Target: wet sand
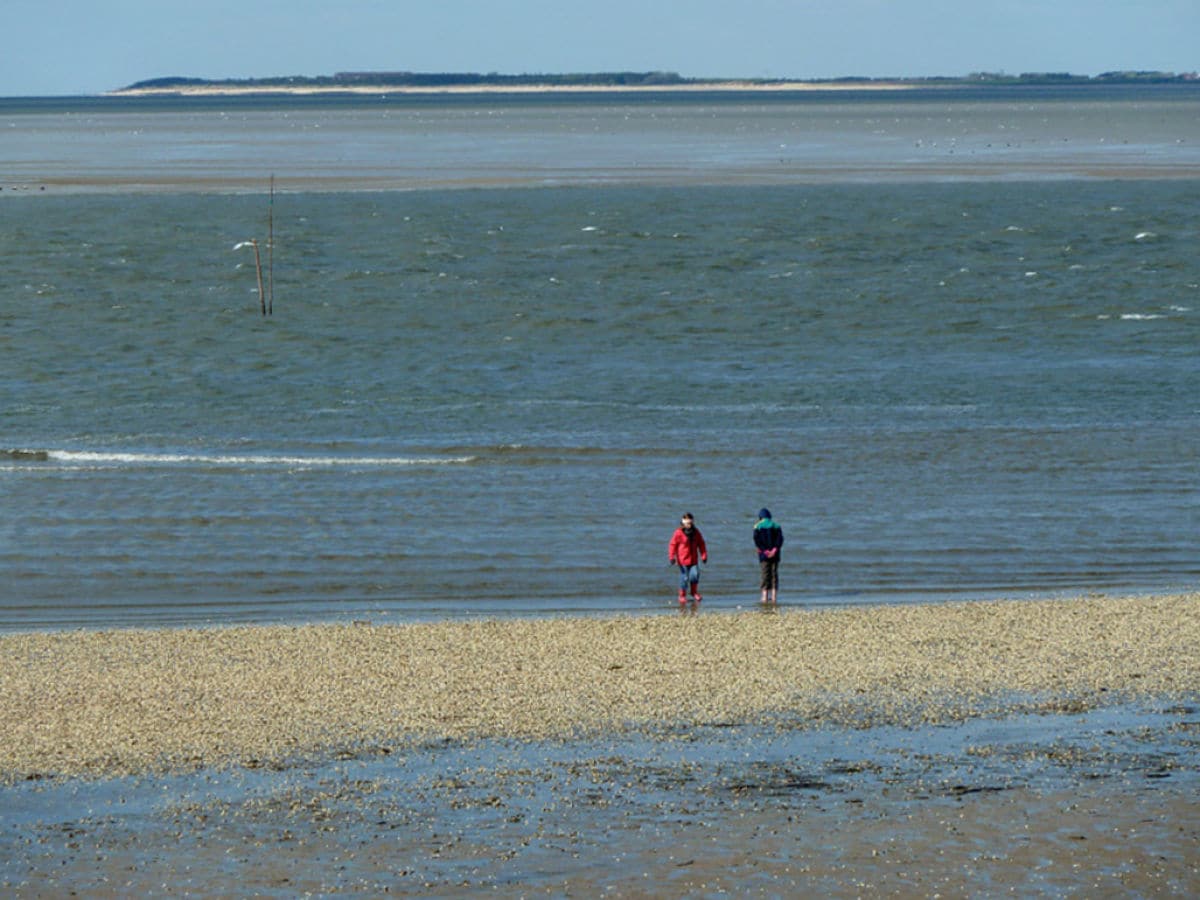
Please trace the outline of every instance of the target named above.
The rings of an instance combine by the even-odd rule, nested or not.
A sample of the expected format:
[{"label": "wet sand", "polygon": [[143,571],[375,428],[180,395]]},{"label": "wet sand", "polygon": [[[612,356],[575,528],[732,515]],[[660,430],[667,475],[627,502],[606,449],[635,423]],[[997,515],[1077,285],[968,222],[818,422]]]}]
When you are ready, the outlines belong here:
[{"label": "wet sand", "polygon": [[26,827],[18,836],[0,830],[0,884],[8,896],[124,896],[157,893],[223,896],[328,894],[430,896],[761,896],[1194,896],[1200,885],[1200,826],[1195,785],[1091,781],[1064,789],[1036,790],[1027,787],[918,798],[899,790],[801,788],[776,794],[678,788],[664,798],[638,803],[600,783],[586,792],[565,790],[556,773],[530,769],[516,788],[491,779],[445,777],[440,786],[402,796],[378,781],[348,776],[240,799],[169,802],[141,816],[107,810],[101,816],[82,811]]},{"label": "wet sand", "polygon": [[221,896],[325,894],[431,896],[907,896],[1195,896],[1200,886],[1200,779],[1196,767],[1200,711],[1192,706],[1162,709],[1112,708],[1079,713],[1017,716],[911,728],[683,728],[651,740],[627,736],[555,742],[451,741],[283,770],[236,769],[185,776],[27,782],[7,788],[0,812],[0,886],[8,896],[128,896],[163,892]]},{"label": "wet sand", "polygon": [[12,896],[115,896],[151,892],[457,896],[477,893],[623,896],[1079,894],[1189,897],[1200,889],[1200,594],[1012,602],[583,619],[18,634],[0,636],[0,761],[8,783],[0,789],[0,887]]}]

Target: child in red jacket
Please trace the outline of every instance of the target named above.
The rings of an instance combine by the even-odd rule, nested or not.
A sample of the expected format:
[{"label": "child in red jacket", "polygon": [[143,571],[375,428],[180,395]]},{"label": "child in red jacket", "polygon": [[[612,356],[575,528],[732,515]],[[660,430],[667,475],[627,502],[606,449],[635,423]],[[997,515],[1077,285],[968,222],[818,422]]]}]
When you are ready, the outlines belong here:
[{"label": "child in red jacket", "polygon": [[698,583],[700,575],[700,563],[707,563],[707,548],[702,534],[694,524],[694,519],[691,513],[684,513],[681,519],[681,523],[672,536],[668,547],[669,564],[678,565],[680,572],[680,583],[678,601],[681,606],[687,603],[689,587],[693,605],[698,604],[702,598],[698,590]]}]

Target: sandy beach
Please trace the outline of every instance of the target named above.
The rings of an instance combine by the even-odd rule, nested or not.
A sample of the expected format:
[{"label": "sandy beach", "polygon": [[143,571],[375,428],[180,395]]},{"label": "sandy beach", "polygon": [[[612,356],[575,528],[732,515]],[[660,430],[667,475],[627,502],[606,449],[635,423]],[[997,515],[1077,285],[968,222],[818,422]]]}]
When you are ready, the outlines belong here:
[{"label": "sandy beach", "polygon": [[6,778],[0,815],[0,886],[10,896],[119,896],[151,892],[460,896],[478,893],[681,897],[739,895],[918,896],[1015,893],[1024,895],[1193,896],[1200,885],[1200,810],[1196,772],[1200,659],[1200,594],[831,609],[376,626],[369,624],[10,634],[0,637],[0,766]]},{"label": "sandy beach", "polygon": [[977,603],[805,611],[600,619],[514,620],[380,626],[370,624],[17,634],[0,637],[0,770],[8,779],[93,774],[127,774],[232,765],[286,765],[292,760],[437,738],[502,737],[536,739],[783,717],[794,723],[892,724],[947,721],[1039,705],[1083,709],[1121,696],[1193,696],[1200,686],[1200,593],[1176,596]]}]

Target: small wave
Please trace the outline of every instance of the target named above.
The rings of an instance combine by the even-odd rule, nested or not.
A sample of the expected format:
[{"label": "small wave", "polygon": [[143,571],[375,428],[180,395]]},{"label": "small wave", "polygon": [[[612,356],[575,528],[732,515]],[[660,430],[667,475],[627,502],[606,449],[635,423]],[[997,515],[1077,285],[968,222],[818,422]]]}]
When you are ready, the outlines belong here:
[{"label": "small wave", "polygon": [[293,467],[316,468],[349,467],[390,467],[465,464],[475,461],[473,456],[434,457],[430,456],[388,456],[384,457],[358,456],[302,456],[259,454],[206,454],[48,450],[44,451],[9,451],[10,455],[17,453],[34,454],[23,458],[74,464],[133,466],[168,466]]},{"label": "small wave", "polygon": [[512,405],[524,408],[595,408],[643,413],[696,413],[719,414],[744,414],[815,411],[821,408],[819,404],[766,401],[753,401],[719,404],[613,400],[537,399],[519,399],[511,401]]},{"label": "small wave", "polygon": [[538,445],[537,445],[510,443],[487,446],[474,446],[462,449],[465,459],[481,462],[494,461],[509,463],[527,462],[531,463],[568,462],[572,460],[610,457],[623,458],[638,456],[652,456],[675,451],[649,447]]},{"label": "small wave", "polygon": [[0,452],[0,459],[8,459],[18,461],[49,461],[49,452],[45,450],[19,449],[2,449]]}]

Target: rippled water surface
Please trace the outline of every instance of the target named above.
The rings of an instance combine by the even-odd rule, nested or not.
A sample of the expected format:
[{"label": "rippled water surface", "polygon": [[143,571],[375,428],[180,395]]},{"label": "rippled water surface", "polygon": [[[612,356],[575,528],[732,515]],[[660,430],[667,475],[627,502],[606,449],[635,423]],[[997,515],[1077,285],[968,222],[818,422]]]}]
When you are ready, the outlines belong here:
[{"label": "rippled water surface", "polygon": [[[615,184],[402,191],[281,190],[275,194],[7,191],[0,195],[0,624],[3,628],[655,609],[670,597],[666,542],[681,510],[692,510],[710,545],[705,604],[730,606],[754,600],[758,577],[749,537],[756,509],[767,504],[784,527],[783,601],[837,603],[1097,590],[1162,590],[1195,585],[1200,466],[1200,180],[1043,178],[741,184],[726,174],[707,183]],[[262,314],[251,240],[258,239],[275,314]],[[646,152],[672,154],[657,137]],[[276,246],[267,254],[268,212]]]}]

